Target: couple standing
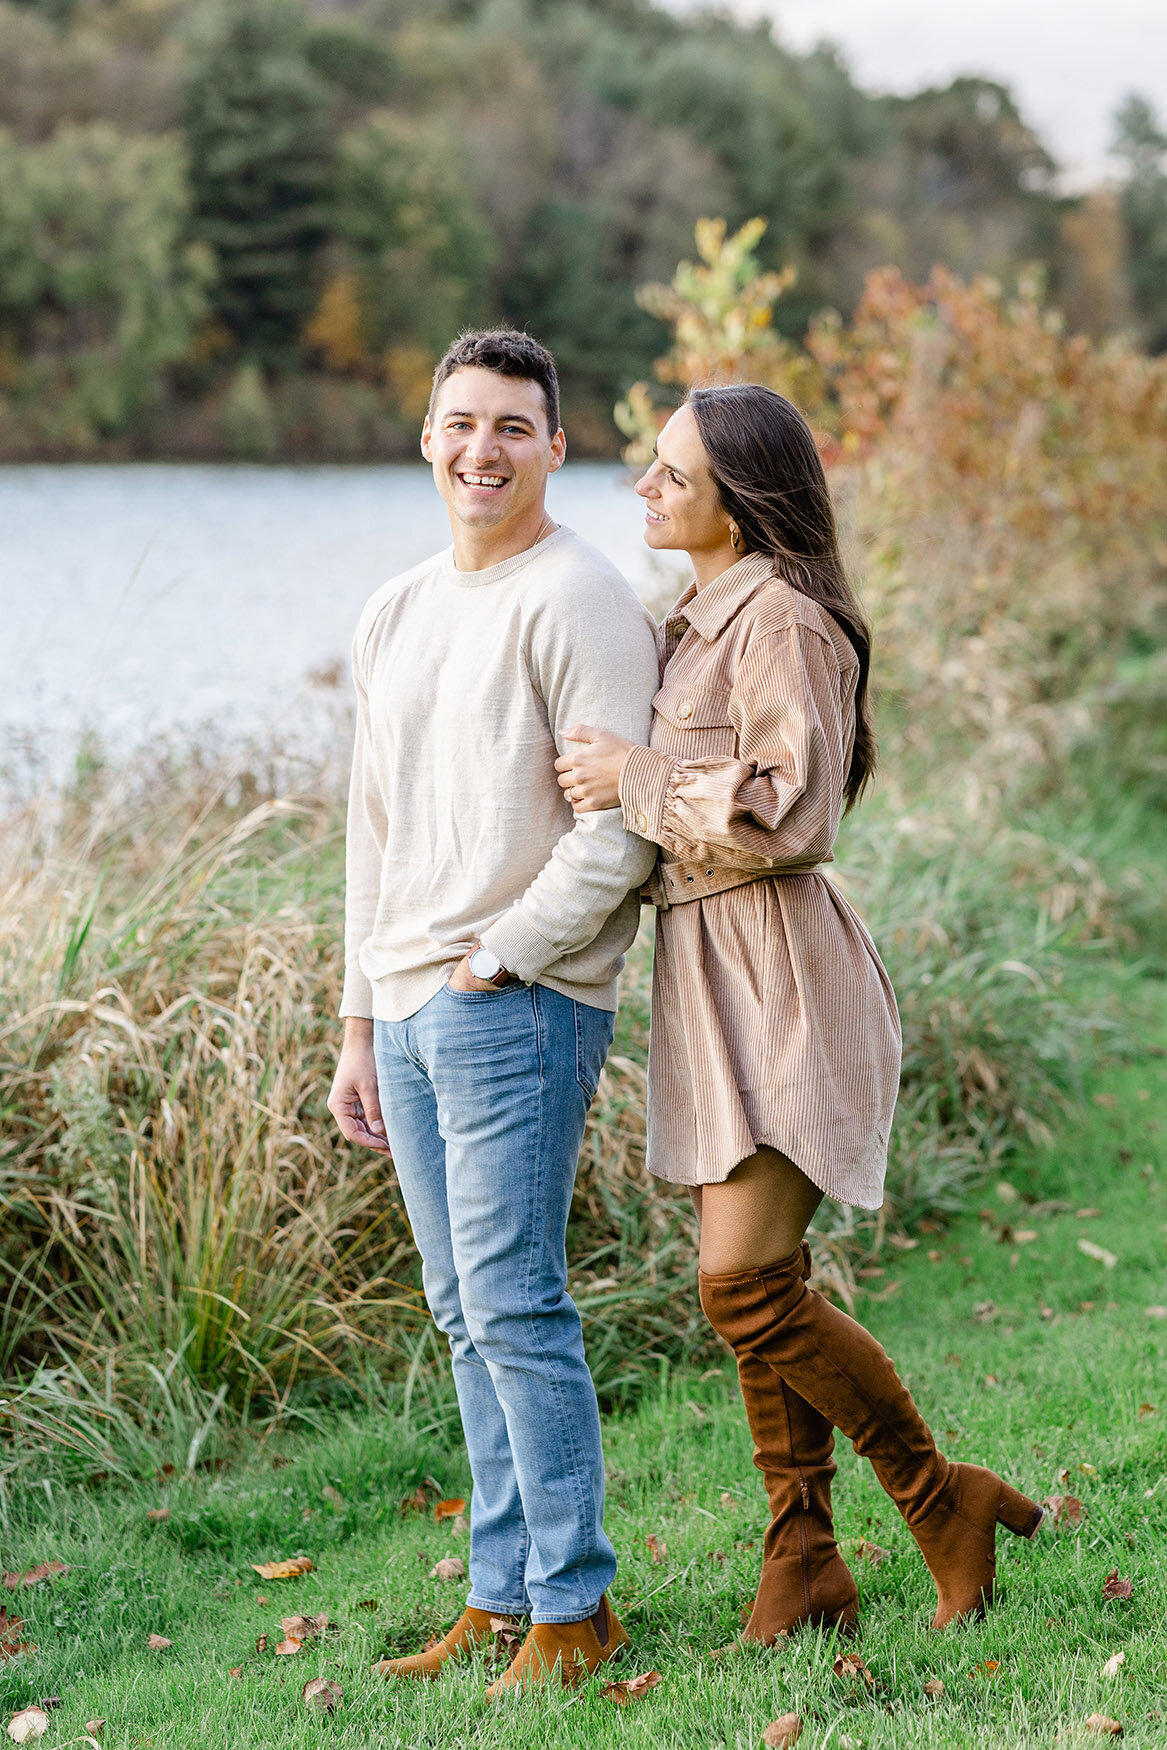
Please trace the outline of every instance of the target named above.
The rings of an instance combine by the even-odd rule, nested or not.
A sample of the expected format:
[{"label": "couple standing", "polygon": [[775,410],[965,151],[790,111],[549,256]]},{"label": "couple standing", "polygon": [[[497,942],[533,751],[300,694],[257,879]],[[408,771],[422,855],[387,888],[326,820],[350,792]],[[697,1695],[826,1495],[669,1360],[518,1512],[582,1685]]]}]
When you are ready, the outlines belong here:
[{"label": "couple standing", "polygon": [[707,1319],[732,1349],[772,1513],[747,1640],[767,1642],[804,1623],[855,1627],[857,1588],[834,1540],[830,1503],[834,1428],[852,1440],[904,1516],[938,1587],[937,1627],[982,1609],[992,1596],[996,1525],[1031,1535],[1041,1510],[987,1469],[947,1463],[880,1345],[812,1288],[805,1231],[824,1193],[864,1208],[879,1207],[900,1061],[895,997],[863,925],[819,870],[875,762],[867,702],[869,637],[839,560],[830,496],[809,428],[784,398],[752,385],[694,391],[661,432],[656,459],[638,484],[650,547],[687,551],[696,577],[656,635],[646,612],[613,566],[545,511],[546,480],[565,460],[554,361],[531,337],[506,330],[462,336],[438,366],[421,446],[451,517],[453,548],[384,585],[365,606],[354,644],[357,725],[348,820],[344,1042],[328,1106],[348,1140],[393,1154],[434,1320],[447,1337],[473,1478],[469,1603],[432,1650],[379,1666],[385,1676],[429,1676],[492,1637],[492,1618],[532,1621],[518,1656],[488,1693],[582,1677],[628,1641],[606,1596],[617,1562],[603,1528],[603,1464],[597,1403],[566,1278],[565,1236],[580,1139],[612,1036],[618,973],[637,928],[641,887],[658,909],[649,1076],[648,1168],[689,1187],[700,1223],[700,1300]]}]

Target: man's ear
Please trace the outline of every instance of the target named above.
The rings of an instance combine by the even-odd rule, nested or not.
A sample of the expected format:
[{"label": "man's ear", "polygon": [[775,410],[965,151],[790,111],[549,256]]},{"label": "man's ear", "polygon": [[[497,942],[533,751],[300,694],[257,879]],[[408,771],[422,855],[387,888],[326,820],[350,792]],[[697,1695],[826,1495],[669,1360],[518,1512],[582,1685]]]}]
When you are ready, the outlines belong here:
[{"label": "man's ear", "polygon": [[424,420],[420,443],[420,448],[424,459],[428,462],[432,462],[432,457],[430,452],[431,432],[431,425],[428,413]]},{"label": "man's ear", "polygon": [[551,441],[549,472],[557,471],[564,463],[566,455],[566,438],[562,428],[559,428]]}]

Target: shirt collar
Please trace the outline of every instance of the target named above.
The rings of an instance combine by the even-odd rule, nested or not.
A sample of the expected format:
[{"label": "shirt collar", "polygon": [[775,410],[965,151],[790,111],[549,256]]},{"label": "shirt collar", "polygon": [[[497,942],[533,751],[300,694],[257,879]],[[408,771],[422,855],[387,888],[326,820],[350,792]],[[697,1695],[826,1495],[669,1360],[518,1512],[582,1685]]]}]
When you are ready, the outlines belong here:
[{"label": "shirt collar", "polygon": [[700,589],[693,583],[681,597],[669,616],[682,615],[707,642],[714,642],[739,610],[774,573],[773,555],[752,552]]}]

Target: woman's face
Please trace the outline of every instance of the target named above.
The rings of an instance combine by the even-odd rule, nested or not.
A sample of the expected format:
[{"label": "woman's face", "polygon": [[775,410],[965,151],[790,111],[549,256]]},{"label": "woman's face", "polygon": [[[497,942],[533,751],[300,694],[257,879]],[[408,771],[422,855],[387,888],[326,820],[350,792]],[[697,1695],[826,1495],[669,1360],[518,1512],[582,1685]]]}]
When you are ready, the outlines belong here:
[{"label": "woman's face", "polygon": [[721,504],[693,411],[685,405],[674,413],[658,436],[656,458],[634,488],[646,504],[645,541],[652,549],[683,549],[691,555],[700,582],[719,573],[737,560],[730,536],[730,516]]}]

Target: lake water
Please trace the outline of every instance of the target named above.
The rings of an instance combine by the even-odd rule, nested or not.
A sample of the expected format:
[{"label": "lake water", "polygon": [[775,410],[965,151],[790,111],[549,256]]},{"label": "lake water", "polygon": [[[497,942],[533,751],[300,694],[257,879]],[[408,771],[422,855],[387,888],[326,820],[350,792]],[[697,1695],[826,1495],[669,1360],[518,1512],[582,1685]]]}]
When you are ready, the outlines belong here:
[{"label": "lake water", "polygon": [[[0,741],[10,749],[32,737],[46,754],[74,745],[82,729],[94,729],[111,748],[130,748],[162,733],[205,733],[225,740],[244,732],[302,741],[321,691],[308,678],[339,669],[344,694],[351,634],[363,602],[381,582],[449,544],[448,522],[427,468],[419,466],[276,468],[124,465],[0,468]],[[550,480],[548,510],[609,555],[646,599],[664,596],[679,580],[643,547],[641,508],[620,465],[575,462]]]}]

